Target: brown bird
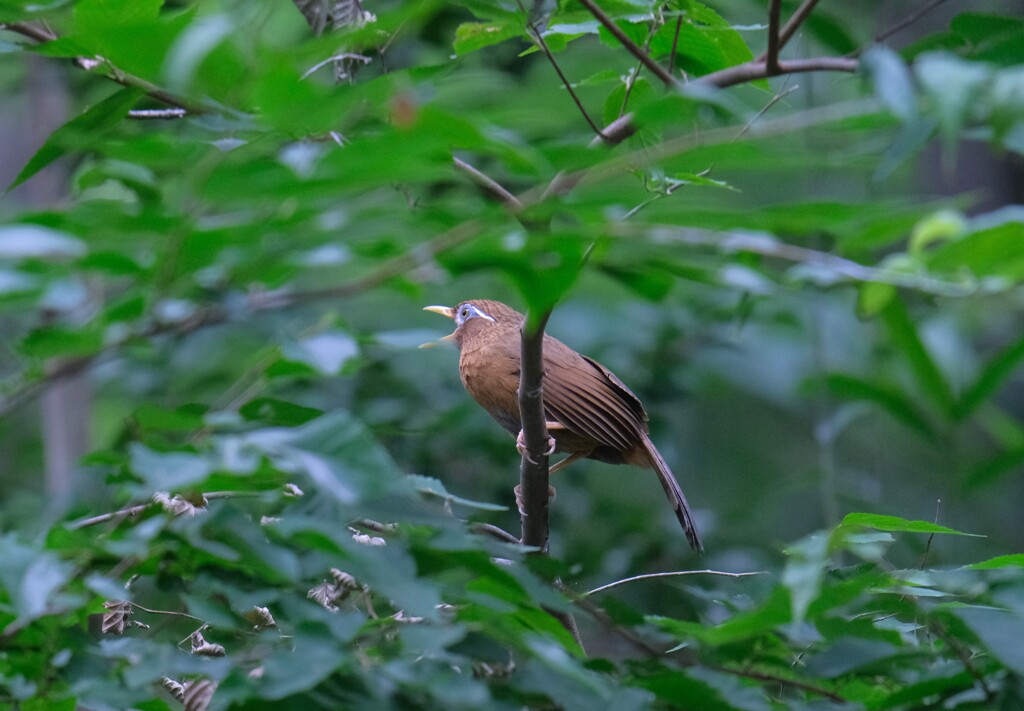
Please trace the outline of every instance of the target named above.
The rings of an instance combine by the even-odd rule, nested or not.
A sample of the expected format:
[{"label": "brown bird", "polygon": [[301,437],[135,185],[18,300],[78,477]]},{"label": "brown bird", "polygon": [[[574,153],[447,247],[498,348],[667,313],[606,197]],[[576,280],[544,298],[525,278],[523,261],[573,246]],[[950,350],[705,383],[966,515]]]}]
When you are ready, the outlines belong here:
[{"label": "brown bird", "polygon": [[[554,438],[554,450],[570,453],[567,457],[550,468],[553,472],[580,458],[588,458],[612,464],[626,464],[655,470],[692,548],[703,551],[695,523],[682,489],[648,435],[648,418],[639,399],[621,380],[599,363],[576,352],[552,336],[545,335],[543,345],[544,373],[544,407],[549,433]],[[509,432],[520,435],[517,443],[521,449],[522,437],[518,399],[522,314],[502,303],[490,300],[463,301],[455,307],[429,306],[424,309],[455,319],[456,331],[443,339],[453,341],[460,351],[459,369],[462,382],[472,397]]]}]

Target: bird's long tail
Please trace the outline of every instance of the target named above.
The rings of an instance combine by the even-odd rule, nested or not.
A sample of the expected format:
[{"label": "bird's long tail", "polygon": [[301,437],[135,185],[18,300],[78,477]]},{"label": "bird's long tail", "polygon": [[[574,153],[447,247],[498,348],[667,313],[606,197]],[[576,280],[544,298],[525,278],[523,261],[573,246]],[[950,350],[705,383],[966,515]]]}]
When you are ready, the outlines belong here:
[{"label": "bird's long tail", "polygon": [[643,438],[643,444],[651,464],[656,472],[691,547],[699,553],[703,553],[703,548],[694,519],[686,498],[678,482],[667,464],[649,437],[645,434]]}]

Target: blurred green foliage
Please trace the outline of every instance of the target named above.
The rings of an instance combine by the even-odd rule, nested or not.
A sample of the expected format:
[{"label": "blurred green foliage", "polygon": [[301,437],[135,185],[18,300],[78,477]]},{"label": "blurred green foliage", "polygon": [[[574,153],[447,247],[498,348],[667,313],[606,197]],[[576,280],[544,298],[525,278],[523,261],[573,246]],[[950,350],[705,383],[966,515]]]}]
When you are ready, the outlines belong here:
[{"label": "blurred green foliage", "polygon": [[[860,54],[860,72],[796,74],[717,89],[699,79],[754,59],[765,49],[765,3],[613,0],[598,3],[632,42],[686,84],[667,90],[584,6],[574,2],[326,2],[103,0],[45,4],[0,0],[0,80],[12,112],[39,106],[31,67],[52,62],[74,111],[22,164],[6,166],[11,189],[0,204],[0,442],[0,706],[27,709],[308,708],[1015,708],[1023,703],[1024,555],[1020,552],[1024,414],[1019,400],[1024,224],[1018,189],[989,180],[986,195],[953,185],[970,173],[1018,163],[1024,148],[1022,18],[978,3],[905,41],[873,44],[872,17],[901,3],[826,4],[814,10],[783,58]],[[613,369],[646,402],[656,443],[680,476],[706,535],[707,558],[693,560],[652,475],[588,462],[557,476],[550,557],[534,556],[474,525],[519,526],[511,495],[518,459],[511,441],[460,389],[453,350],[416,348],[448,329],[420,306],[494,297],[535,312],[556,305],[548,331]],[[93,450],[80,459],[73,491],[46,489],[36,396],[64,376],[88,379]],[[532,24],[597,125],[629,120],[634,133],[616,144],[599,143],[529,28]],[[33,208],[22,202],[34,180],[67,169],[66,199]],[[452,162],[461,159],[518,197],[519,208]],[[586,652],[552,613],[575,615]],[[184,109],[160,120],[135,112]]]}]

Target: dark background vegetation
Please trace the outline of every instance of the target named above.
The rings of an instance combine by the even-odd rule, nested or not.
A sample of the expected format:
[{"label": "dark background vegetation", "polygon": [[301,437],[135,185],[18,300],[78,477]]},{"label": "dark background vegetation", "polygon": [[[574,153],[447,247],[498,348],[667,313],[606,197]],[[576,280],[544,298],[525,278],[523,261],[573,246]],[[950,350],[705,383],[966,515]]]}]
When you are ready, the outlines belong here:
[{"label": "dark background vegetation", "polygon": [[[344,3],[99,1],[39,5],[0,0],[0,182],[11,187],[0,202],[0,703],[27,708],[158,708],[301,703],[311,707],[632,708],[1012,707],[1021,702],[1019,634],[1024,631],[1022,334],[1024,91],[1024,14],[1016,2],[820,3],[781,52],[783,60],[846,56],[858,71],[797,73],[717,88],[699,78],[753,60],[767,48],[769,2],[599,2],[635,44],[623,48],[579,2]],[[646,403],[653,438],[683,483],[704,534],[707,556],[694,559],[651,472],[586,462],[556,475],[549,560],[472,532],[465,522],[488,522],[519,536],[512,492],[520,463],[511,439],[461,389],[454,348],[418,349],[452,328],[421,306],[492,297],[533,312],[555,305],[547,331],[614,370]],[[598,127],[632,112],[635,135],[600,146],[543,50],[538,52],[527,22],[546,28],[544,43]],[[704,568],[752,577],[691,576],[638,581],[569,605],[575,594],[634,575]],[[452,164],[464,160],[527,203],[520,210]],[[545,609],[573,610],[589,657]],[[679,86],[667,87],[638,62],[637,49],[671,71]],[[225,657],[189,637],[196,629],[223,646]],[[129,111],[180,109],[184,115],[149,119]],[[580,184],[540,194],[576,170]],[[245,615],[265,606],[276,628]],[[356,578],[348,595],[332,568]],[[88,518],[137,506],[130,517]],[[178,500],[149,505],[156,491]],[[781,2],[783,23],[798,8]]]}]

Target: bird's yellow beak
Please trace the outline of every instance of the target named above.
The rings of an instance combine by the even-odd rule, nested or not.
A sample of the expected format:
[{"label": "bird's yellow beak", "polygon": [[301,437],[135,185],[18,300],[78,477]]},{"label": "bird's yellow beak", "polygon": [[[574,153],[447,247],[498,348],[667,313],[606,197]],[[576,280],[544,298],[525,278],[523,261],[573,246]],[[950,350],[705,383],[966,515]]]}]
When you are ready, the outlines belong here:
[{"label": "bird's yellow beak", "polygon": [[453,319],[455,318],[455,313],[453,308],[451,307],[439,305],[431,305],[423,308],[423,310],[433,312],[447,317]]},{"label": "bird's yellow beak", "polygon": [[[454,320],[455,316],[454,308],[441,305],[432,305],[423,308],[423,310],[433,312],[445,316]],[[441,342],[448,342],[454,339],[455,333],[442,337],[437,341],[421,344],[418,348],[431,348],[437,345]]]}]

